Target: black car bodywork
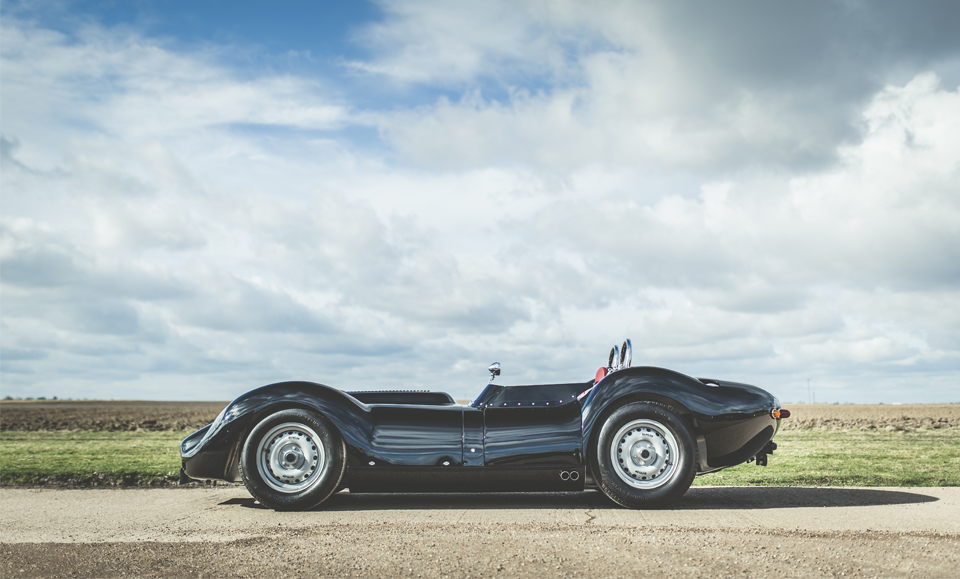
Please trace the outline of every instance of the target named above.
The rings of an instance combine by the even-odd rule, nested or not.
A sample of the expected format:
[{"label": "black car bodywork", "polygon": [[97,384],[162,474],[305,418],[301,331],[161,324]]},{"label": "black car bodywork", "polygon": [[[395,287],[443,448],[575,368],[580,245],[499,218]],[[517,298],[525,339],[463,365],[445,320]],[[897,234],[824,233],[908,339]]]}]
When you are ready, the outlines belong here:
[{"label": "black car bodywork", "polygon": [[[219,480],[248,482],[257,460],[261,460],[261,475],[271,478],[271,465],[259,458],[250,433],[272,416],[295,410],[319,418],[343,448],[341,474],[330,486],[330,492],[347,487],[352,492],[386,492],[575,491],[598,487],[607,492],[602,480],[615,480],[607,456],[622,463],[632,450],[639,466],[650,453],[663,455],[657,467],[692,470],[688,478],[752,460],[763,465],[776,447],[772,440],[780,425],[780,404],[776,397],[757,387],[725,381],[693,378],[667,369],[651,367],[621,367],[597,381],[550,385],[508,386],[490,383],[471,405],[458,405],[449,394],[425,391],[346,392],[311,382],[285,382],[254,389],[230,403],[214,422],[181,441],[182,480]],[[634,412],[633,447],[623,449],[622,441],[599,443],[604,426],[616,413]],[[643,470],[635,465],[625,471],[627,490],[642,497],[649,482],[631,483]],[[682,489],[648,503],[612,498],[627,506],[662,506],[681,496],[690,483]],[[276,508],[306,508],[304,500],[275,504],[251,490],[256,497]],[[338,455],[335,441],[326,447],[332,464]],[[250,454],[246,474],[241,465],[245,452]],[[268,443],[261,443],[260,457],[272,448]],[[285,464],[281,450],[272,464]]]}]

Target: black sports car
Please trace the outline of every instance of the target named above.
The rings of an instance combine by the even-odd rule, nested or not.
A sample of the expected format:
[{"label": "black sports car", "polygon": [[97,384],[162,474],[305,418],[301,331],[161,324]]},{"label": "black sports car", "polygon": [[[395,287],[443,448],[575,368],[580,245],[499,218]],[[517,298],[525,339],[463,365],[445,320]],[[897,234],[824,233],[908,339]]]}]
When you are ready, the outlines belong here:
[{"label": "black sports car", "polygon": [[632,349],[629,340],[611,350],[608,362],[591,381],[565,384],[506,386],[492,383],[500,371],[499,364],[490,365],[491,381],[471,405],[460,405],[447,393],[424,391],[343,391],[311,382],[285,382],[254,389],[231,402],[212,423],[181,441],[181,483],[193,480],[243,481],[250,493],[263,505],[275,509],[308,509],[322,502],[334,492],[347,487],[351,493],[378,492],[576,491],[597,488],[618,504],[632,508],[664,507],[683,496],[695,476],[753,460],[765,467],[781,419],[790,415],[774,396],[756,386],[694,377],[657,367],[631,367]]}]

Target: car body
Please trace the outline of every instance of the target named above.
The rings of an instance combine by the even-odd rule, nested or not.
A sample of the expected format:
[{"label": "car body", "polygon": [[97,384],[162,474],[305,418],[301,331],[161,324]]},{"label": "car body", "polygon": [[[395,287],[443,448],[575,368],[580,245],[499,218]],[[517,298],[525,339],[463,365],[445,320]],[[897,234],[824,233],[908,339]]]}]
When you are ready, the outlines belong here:
[{"label": "car body", "polygon": [[192,480],[242,481],[263,505],[277,509],[302,509],[314,507],[339,489],[348,488],[351,493],[388,492],[577,491],[598,488],[619,504],[633,508],[654,508],[668,505],[684,494],[695,476],[753,460],[762,466],[776,447],[772,440],[788,411],[782,410],[778,399],[759,387],[719,380],[694,378],[671,370],[653,367],[631,367],[631,347],[628,339],[621,348],[613,347],[608,362],[591,381],[561,384],[509,386],[494,383],[500,365],[491,366],[492,380],[470,405],[460,405],[447,393],[424,391],[343,391],[313,382],[285,382],[254,389],[231,402],[212,423],[182,440],[181,482]]}]

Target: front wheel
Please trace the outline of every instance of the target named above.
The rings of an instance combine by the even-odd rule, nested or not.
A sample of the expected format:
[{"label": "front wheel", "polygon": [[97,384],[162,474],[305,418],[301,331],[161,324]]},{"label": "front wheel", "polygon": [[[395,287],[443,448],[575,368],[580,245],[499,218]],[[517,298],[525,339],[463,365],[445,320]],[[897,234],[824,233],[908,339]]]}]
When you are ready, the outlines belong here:
[{"label": "front wheel", "polygon": [[302,510],[314,507],[330,496],[339,485],[345,469],[345,452],[344,443],[332,425],[323,417],[302,409],[290,409],[271,414],[256,425],[245,442],[241,457],[240,471],[243,482],[252,496],[265,506],[277,510]]},{"label": "front wheel", "polygon": [[599,486],[608,497],[620,505],[630,508],[662,508],[679,499],[689,488],[695,475],[696,447],[689,427],[673,409],[659,403],[647,402],[627,404],[615,411],[605,422],[600,433],[595,455],[595,462],[600,475]]}]

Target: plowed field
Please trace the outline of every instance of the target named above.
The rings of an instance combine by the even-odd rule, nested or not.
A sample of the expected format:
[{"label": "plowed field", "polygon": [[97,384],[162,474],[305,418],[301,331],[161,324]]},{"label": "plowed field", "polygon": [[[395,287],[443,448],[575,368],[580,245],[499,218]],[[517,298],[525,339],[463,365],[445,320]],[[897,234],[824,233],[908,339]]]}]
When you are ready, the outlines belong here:
[{"label": "plowed field", "polygon": [[[82,431],[149,431],[194,430],[212,422],[227,402],[89,401],[8,401],[0,403],[0,430],[31,431],[77,430]],[[800,404],[788,406],[792,416],[781,423],[784,430],[825,428],[830,429],[845,429],[907,431],[923,428],[960,428],[960,404],[920,405],[854,405]]]},{"label": "plowed field", "polygon": [[148,401],[8,401],[0,403],[0,431],[55,431],[59,430],[84,431],[171,431],[196,430],[213,421],[221,410],[226,406],[227,402],[170,402]]},{"label": "plowed field", "polygon": [[865,430],[884,429],[890,431],[909,431],[924,427],[929,428],[953,428],[960,427],[960,404],[886,405],[854,405],[801,404],[788,406],[792,417],[782,421],[783,430],[824,428],[831,429],[856,429]]}]

